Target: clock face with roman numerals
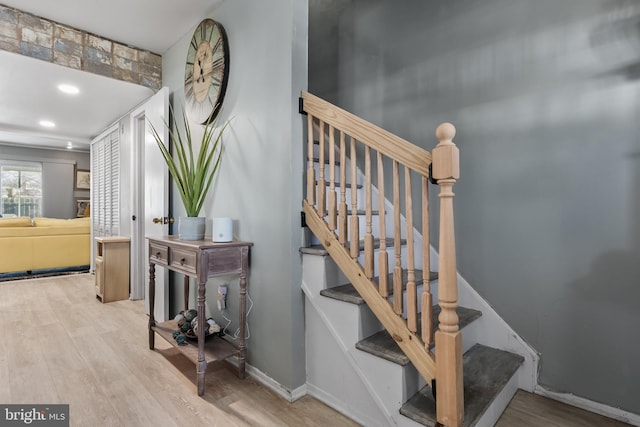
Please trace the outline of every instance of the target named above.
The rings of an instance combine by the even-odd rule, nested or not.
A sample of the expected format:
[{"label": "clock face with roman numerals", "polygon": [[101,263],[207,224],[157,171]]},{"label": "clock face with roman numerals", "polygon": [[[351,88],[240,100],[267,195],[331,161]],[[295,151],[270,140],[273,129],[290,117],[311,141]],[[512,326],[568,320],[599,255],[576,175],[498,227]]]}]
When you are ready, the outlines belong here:
[{"label": "clock face with roman numerals", "polygon": [[229,61],[228,42],[223,26],[212,19],[204,19],[195,30],[188,49],[185,71],[185,81],[184,85],[186,109],[187,113],[192,120],[202,124],[208,124],[216,117],[221,107],[225,93],[228,75]]}]

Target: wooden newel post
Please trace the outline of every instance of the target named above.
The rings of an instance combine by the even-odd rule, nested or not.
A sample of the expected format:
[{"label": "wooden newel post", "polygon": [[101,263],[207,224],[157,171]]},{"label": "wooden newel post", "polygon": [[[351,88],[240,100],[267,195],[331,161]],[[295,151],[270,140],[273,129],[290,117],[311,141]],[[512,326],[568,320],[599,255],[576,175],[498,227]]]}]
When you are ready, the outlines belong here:
[{"label": "wooden newel post", "polygon": [[462,345],[456,310],[458,303],[457,274],[453,206],[453,187],[459,177],[459,151],[453,141],[456,131],[451,123],[442,123],[436,130],[436,136],[439,142],[432,152],[433,169],[433,177],[440,187],[439,270],[439,303],[441,310],[439,317],[439,329],[435,335],[436,363],[436,410],[438,422],[450,427],[456,427],[462,424],[464,412],[462,363]]}]

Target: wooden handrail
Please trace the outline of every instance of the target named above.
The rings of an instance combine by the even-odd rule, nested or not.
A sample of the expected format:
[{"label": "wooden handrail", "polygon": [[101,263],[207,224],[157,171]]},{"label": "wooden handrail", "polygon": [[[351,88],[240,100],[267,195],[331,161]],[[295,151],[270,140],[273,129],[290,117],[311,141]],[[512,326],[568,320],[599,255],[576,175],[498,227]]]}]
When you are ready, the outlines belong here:
[{"label": "wooden handrail", "polygon": [[[463,419],[462,368],[461,339],[456,311],[458,298],[453,221],[453,187],[459,176],[459,152],[453,141],[456,129],[449,123],[441,124],[435,132],[439,142],[432,154],[309,93],[302,93],[303,109],[308,115],[308,151],[307,194],[303,204],[307,225],[320,240],[330,255],[418,371],[428,382],[436,380],[437,421],[448,426],[459,426]],[[440,329],[434,334],[432,318],[432,297],[430,289],[429,196],[430,166],[433,161],[433,176],[440,186],[439,303],[441,310],[439,317]],[[379,230],[374,232],[374,214],[373,179],[376,175],[379,216]],[[393,204],[392,224],[386,225],[386,203]],[[385,181],[392,183],[392,201],[388,202],[385,192]],[[319,171],[315,171],[314,143],[318,140]],[[413,184],[421,186],[418,203],[414,203]],[[415,245],[414,238],[418,226],[422,235],[422,245]],[[393,230],[393,246],[387,245],[387,227]],[[339,200],[336,193],[335,167],[339,167]],[[360,235],[360,215],[364,216],[364,236]],[[419,207],[423,213],[414,221],[414,207]],[[327,175],[324,163],[327,144],[329,163]],[[385,165],[391,165],[391,176],[385,179]],[[375,265],[376,240],[379,244],[378,265]],[[435,357],[429,348],[435,341]],[[419,301],[422,307],[422,321],[418,311]],[[350,182],[350,192],[346,191],[348,175]],[[365,176],[358,186],[359,175]],[[422,282],[418,275],[422,266]],[[336,132],[339,137],[339,147],[336,143]],[[424,288],[418,296],[419,285]],[[363,194],[358,193],[358,188],[363,188]]]},{"label": "wooden handrail", "polygon": [[353,137],[359,141],[366,141],[369,146],[375,150],[424,176],[429,176],[428,168],[431,161],[431,154],[427,151],[338,107],[329,103],[318,97],[303,91],[302,96],[305,113],[321,119],[325,122]]}]

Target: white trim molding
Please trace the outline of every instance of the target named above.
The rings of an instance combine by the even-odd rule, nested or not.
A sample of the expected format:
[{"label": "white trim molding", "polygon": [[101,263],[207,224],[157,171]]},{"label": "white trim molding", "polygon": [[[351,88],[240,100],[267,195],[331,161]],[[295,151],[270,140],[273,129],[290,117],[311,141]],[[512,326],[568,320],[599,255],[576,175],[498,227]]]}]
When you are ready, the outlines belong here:
[{"label": "white trim molding", "polygon": [[538,384],[535,389],[534,393],[581,409],[601,415],[636,426],[640,426],[640,415],[631,413],[619,408],[616,408],[580,397],[570,393],[561,393],[548,390]]},{"label": "white trim molding", "polygon": [[[258,382],[271,390],[289,402],[292,403],[307,395],[307,385],[304,384],[292,390],[289,389],[255,367],[247,363],[245,367],[245,372]],[[239,365],[238,358],[234,356],[227,359],[229,363],[236,367]]]}]

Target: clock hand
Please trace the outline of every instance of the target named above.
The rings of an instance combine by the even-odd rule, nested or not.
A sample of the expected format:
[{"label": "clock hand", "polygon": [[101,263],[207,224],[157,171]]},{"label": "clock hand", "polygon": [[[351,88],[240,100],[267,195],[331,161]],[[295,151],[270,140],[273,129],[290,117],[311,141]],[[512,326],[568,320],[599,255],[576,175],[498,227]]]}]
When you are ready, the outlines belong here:
[{"label": "clock hand", "polygon": [[202,62],[200,58],[197,58],[198,65],[199,71],[199,75],[196,80],[199,83],[203,83],[205,80],[203,72],[202,63]]}]

